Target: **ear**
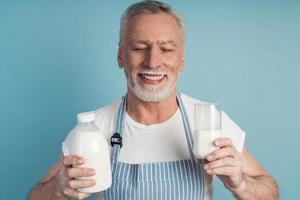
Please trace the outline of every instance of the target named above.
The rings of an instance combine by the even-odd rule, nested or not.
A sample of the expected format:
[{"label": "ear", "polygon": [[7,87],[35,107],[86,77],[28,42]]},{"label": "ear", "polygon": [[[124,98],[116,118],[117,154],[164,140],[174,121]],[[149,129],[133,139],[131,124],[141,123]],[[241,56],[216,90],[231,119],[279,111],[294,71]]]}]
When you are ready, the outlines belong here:
[{"label": "ear", "polygon": [[122,48],[120,43],[119,41],[119,46],[118,50],[117,59],[119,67],[120,68],[122,69],[123,67],[123,62],[122,55],[123,51],[122,53]]},{"label": "ear", "polygon": [[180,72],[182,72],[184,68],[184,65],[185,61],[184,57],[182,57],[181,64]]}]

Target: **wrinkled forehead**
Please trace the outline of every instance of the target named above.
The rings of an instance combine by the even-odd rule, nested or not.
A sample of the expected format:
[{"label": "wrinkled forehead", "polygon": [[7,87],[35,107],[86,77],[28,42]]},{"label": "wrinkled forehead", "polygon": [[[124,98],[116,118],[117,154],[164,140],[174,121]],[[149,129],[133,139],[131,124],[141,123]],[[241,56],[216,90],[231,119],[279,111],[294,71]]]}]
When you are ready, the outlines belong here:
[{"label": "wrinkled forehead", "polygon": [[179,43],[183,42],[184,38],[183,32],[181,28],[176,21],[173,16],[167,13],[148,14],[142,13],[144,14],[138,14],[133,16],[129,18],[126,26],[124,32],[124,37],[123,39],[131,41],[132,40],[145,40],[149,41],[153,40],[164,41],[171,41]]}]

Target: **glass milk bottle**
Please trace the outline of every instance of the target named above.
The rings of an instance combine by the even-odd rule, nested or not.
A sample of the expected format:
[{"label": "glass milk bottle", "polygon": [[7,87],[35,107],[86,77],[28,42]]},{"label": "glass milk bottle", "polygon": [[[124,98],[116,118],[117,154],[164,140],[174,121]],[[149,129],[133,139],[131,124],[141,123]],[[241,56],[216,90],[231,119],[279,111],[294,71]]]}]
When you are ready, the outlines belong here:
[{"label": "glass milk bottle", "polygon": [[195,104],[194,113],[194,152],[195,156],[199,159],[206,159],[207,155],[219,148],[215,146],[214,147],[213,141],[217,138],[221,136],[221,112],[219,108],[218,109],[218,104],[200,103],[199,104]]},{"label": "glass milk bottle", "polygon": [[88,112],[84,113],[77,114],[77,119],[78,123],[71,131],[68,135],[65,141],[63,142],[62,149],[65,156],[72,155],[80,156],[84,158],[84,164],[77,167],[92,168],[96,172],[94,176],[79,178],[82,179],[93,179],[96,181],[96,185],[87,188],[83,188],[77,189],[81,192],[91,193],[98,192],[105,190],[111,186],[112,178],[111,170],[110,159],[109,147],[106,139],[98,128],[95,124],[95,120],[96,116],[94,112]]}]

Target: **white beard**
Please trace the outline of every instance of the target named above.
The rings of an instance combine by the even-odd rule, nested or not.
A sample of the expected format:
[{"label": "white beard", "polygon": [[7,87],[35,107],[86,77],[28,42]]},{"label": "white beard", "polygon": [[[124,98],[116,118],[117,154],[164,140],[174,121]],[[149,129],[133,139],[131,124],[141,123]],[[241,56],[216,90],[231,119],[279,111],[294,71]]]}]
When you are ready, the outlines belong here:
[{"label": "white beard", "polygon": [[176,78],[174,78],[175,80],[168,80],[168,83],[167,81],[166,86],[160,89],[159,86],[143,85],[145,86],[140,85],[136,80],[134,81],[128,81],[128,85],[132,92],[141,100],[145,102],[160,102],[164,100],[174,91],[176,87]]}]

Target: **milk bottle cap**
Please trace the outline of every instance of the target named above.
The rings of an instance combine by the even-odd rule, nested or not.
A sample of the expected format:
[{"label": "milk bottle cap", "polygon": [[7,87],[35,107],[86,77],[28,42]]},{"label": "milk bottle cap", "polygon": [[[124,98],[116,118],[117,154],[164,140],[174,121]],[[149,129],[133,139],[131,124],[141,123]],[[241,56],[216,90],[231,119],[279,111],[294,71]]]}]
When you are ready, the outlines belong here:
[{"label": "milk bottle cap", "polygon": [[84,123],[91,122],[95,120],[96,116],[95,112],[91,111],[93,112],[88,112],[80,113],[77,115],[77,119],[78,123]]}]

